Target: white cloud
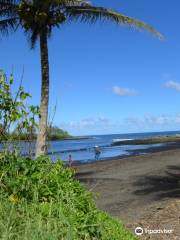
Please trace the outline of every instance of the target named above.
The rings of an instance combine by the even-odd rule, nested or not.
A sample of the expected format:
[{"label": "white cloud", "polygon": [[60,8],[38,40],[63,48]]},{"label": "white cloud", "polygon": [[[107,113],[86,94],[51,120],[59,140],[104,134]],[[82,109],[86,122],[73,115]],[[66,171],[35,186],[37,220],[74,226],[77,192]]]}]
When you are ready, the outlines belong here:
[{"label": "white cloud", "polygon": [[102,117],[98,117],[96,118],[89,118],[83,119],[79,121],[74,121],[63,123],[61,123],[61,128],[72,130],[73,130],[77,129],[75,130],[92,129],[97,128],[101,127],[99,128],[104,128],[110,125],[111,125],[110,120],[108,118]]},{"label": "white cloud", "polygon": [[138,92],[132,89],[119,87],[120,86],[113,86],[112,89],[113,93],[119,96],[134,96],[138,95]]},{"label": "white cloud", "polygon": [[131,117],[126,119],[126,122],[131,124],[134,125],[139,125],[143,126],[147,125],[152,126],[158,125],[158,126],[162,125],[179,124],[180,122],[180,114],[179,114],[172,116],[164,114],[162,115],[157,116],[149,115],[145,115],[145,116],[140,118],[136,117]]},{"label": "white cloud", "polygon": [[175,81],[171,80],[172,81],[167,81],[164,85],[164,87],[173,89],[179,92],[180,92],[180,83],[179,83]]},{"label": "white cloud", "polygon": [[141,117],[139,117],[119,118],[119,120],[115,120],[100,116],[101,117],[87,118],[77,121],[73,121],[65,122],[60,124],[59,127],[65,130],[66,130],[73,135],[84,135],[103,134],[122,133],[133,132],[154,131],[167,130],[167,129],[171,130],[175,130],[180,127],[180,113],[178,114],[170,115],[166,114],[156,115],[151,114],[147,114]]}]

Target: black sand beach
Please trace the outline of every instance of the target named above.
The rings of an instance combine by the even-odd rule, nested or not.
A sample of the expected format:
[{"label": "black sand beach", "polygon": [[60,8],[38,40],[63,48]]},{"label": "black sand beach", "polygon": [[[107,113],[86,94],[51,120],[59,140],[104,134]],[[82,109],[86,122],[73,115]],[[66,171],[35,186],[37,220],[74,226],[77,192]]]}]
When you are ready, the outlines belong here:
[{"label": "black sand beach", "polygon": [[[166,204],[170,204],[174,201],[179,201],[180,193],[180,149],[169,150],[138,156],[136,156],[120,159],[101,161],[94,163],[76,166],[78,179],[87,186],[87,188],[96,194],[96,201],[99,208],[108,212],[112,215],[120,219],[133,230],[136,223],[147,217],[150,213],[159,211],[157,209],[166,208]],[[176,211],[177,216],[173,215],[175,219],[174,228],[175,235],[180,237],[180,223],[178,219],[180,213]]]}]

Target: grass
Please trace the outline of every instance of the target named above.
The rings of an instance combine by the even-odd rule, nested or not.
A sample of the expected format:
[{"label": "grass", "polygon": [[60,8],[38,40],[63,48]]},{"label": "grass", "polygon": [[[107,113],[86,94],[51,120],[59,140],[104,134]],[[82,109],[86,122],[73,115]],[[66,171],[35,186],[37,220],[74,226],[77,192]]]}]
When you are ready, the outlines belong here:
[{"label": "grass", "polygon": [[42,157],[34,160],[4,153],[0,154],[0,239],[5,240],[93,240],[132,240],[136,239],[124,226],[121,222],[112,218],[105,213],[96,208],[92,194],[85,189],[78,181],[74,179],[74,170],[65,167],[61,161],[53,163],[46,157]]}]

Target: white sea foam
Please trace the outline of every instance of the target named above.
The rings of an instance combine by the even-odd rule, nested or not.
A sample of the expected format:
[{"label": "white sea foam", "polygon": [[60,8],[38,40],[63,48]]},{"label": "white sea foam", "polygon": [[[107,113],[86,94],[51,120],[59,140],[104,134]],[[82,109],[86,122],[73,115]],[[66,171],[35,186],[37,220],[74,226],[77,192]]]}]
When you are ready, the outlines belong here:
[{"label": "white sea foam", "polygon": [[132,139],[113,139],[112,141],[114,142],[127,141],[134,140]]}]

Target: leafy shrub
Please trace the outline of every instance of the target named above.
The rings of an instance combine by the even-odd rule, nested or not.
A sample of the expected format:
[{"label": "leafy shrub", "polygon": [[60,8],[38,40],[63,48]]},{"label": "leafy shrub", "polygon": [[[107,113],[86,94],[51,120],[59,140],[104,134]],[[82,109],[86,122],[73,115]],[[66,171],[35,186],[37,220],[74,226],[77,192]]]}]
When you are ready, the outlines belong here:
[{"label": "leafy shrub", "polygon": [[74,179],[74,170],[64,166],[63,162],[59,161],[53,163],[46,157],[41,157],[35,160],[24,158],[6,153],[0,153],[0,233],[1,239],[36,240],[62,240],[94,240],[98,239],[107,240],[118,240],[135,239],[124,227],[122,224],[97,209],[93,200],[91,193],[86,190],[78,181]]},{"label": "leafy shrub", "polygon": [[[25,91],[21,84],[18,88],[16,92],[13,91],[13,87],[14,79],[12,73],[9,79],[0,68],[0,141],[7,141],[16,139],[17,140],[21,140],[21,135],[25,140],[25,135],[27,140],[32,140],[36,132],[37,128],[37,124],[36,122],[39,117],[39,107],[31,105],[27,107],[27,100],[32,96]],[[15,131],[12,133],[12,129]]]}]

